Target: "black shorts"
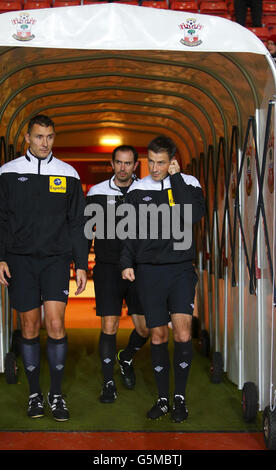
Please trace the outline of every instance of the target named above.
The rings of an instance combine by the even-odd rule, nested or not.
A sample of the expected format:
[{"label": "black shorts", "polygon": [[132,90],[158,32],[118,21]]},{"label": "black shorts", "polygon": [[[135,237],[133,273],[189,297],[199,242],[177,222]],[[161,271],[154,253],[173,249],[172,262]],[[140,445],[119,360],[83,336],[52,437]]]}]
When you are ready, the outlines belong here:
[{"label": "black shorts", "polygon": [[136,271],[136,282],[140,300],[145,315],[147,327],[152,328],[165,325],[170,321],[170,314],[176,313],[193,314],[194,307],[195,289],[198,279],[193,264],[189,263],[177,263],[162,265],[138,264]]},{"label": "black shorts", "polygon": [[123,300],[125,299],[128,309],[128,314],[131,315],[136,314],[140,315],[143,314],[137,294],[136,289],[136,283],[127,280],[123,280],[121,276],[121,272],[118,265],[101,263],[97,262],[93,270],[93,278],[95,291],[96,305],[96,315],[101,316],[120,316],[122,308]]},{"label": "black shorts", "polygon": [[11,274],[11,278],[8,289],[11,307],[15,309],[19,312],[25,312],[41,306],[43,302],[48,300],[55,301],[59,301],[67,303],[69,292],[70,268],[70,263],[72,259],[71,255],[58,255],[42,258],[31,256],[8,254],[7,261]]}]

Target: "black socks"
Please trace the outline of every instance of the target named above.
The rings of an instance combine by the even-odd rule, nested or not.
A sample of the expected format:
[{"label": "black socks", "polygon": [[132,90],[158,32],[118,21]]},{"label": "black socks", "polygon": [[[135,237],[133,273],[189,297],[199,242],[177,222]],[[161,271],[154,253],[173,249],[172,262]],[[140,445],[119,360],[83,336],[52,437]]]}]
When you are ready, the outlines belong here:
[{"label": "black socks", "polygon": [[41,393],[39,382],[40,368],[40,340],[39,336],[32,339],[21,338],[21,355],[23,362],[26,375],[29,383],[30,395],[37,393]]},{"label": "black socks", "polygon": [[120,359],[124,361],[130,361],[134,356],[136,352],[140,350],[143,345],[147,342],[148,338],[149,337],[143,337],[137,333],[136,329],[134,329],[131,333],[128,344],[125,349],[120,352]]},{"label": "black socks", "polygon": [[63,338],[59,339],[54,339],[48,336],[46,345],[47,355],[50,372],[51,383],[50,390],[50,395],[61,395],[61,388],[67,354],[68,346],[67,335]]},{"label": "black socks", "polygon": [[175,391],[175,395],[181,395],[185,398],[185,393],[188,376],[192,360],[193,351],[192,350],[192,340],[186,342],[174,342],[174,356],[173,360],[174,364],[174,373]]},{"label": "black socks", "polygon": [[[174,373],[174,380],[175,386],[174,395],[181,395],[185,398],[185,394],[188,377],[189,372],[192,360],[192,341],[186,342],[174,342],[174,355],[173,359]],[[159,397],[169,398],[169,371],[170,367],[168,347],[168,342],[158,344],[151,344],[152,365],[157,386]]]},{"label": "black socks", "polygon": [[151,350],[152,364],[155,378],[157,386],[158,392],[159,397],[169,398],[169,373],[170,365],[168,347],[168,342],[159,344],[155,344],[151,343]]},{"label": "black socks", "polygon": [[99,352],[101,360],[102,366],[102,371],[105,384],[106,383],[111,380],[113,380],[113,372],[115,360],[116,352],[116,334],[111,334],[111,335],[101,332],[99,342]]},{"label": "black socks", "polygon": [[[63,377],[68,346],[67,343],[67,335],[63,339],[55,339],[48,337],[46,345],[47,355],[49,365],[51,382],[50,389],[50,395],[61,395],[61,385]],[[27,378],[29,383],[30,395],[41,392],[39,381],[40,369],[40,338],[38,337],[31,339],[21,338],[21,354]]]}]

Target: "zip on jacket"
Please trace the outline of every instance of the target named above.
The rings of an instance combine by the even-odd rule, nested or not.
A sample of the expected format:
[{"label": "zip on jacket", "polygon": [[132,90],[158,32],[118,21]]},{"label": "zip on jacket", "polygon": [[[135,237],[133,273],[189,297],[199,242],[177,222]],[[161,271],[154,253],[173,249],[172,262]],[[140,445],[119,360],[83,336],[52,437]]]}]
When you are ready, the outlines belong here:
[{"label": "zip on jacket", "polygon": [[[104,263],[119,264],[120,248],[121,241],[117,238],[116,229],[118,223],[123,217],[116,215],[117,208],[126,201],[126,196],[123,192],[123,188],[116,185],[114,181],[115,179],[115,174],[111,179],[106,180],[91,187],[87,194],[86,202],[88,207],[89,204],[98,205],[103,209],[104,219],[104,235],[102,239],[95,236],[94,243],[94,248],[96,261]],[[107,232],[111,224],[111,231],[115,235],[112,237]],[[93,206],[91,206],[92,211],[89,215],[89,218],[94,216]],[[137,180],[137,176],[133,175],[132,183]],[[109,214],[111,214],[110,218],[112,220],[108,221]],[[129,191],[129,186],[126,190],[126,194]],[[90,250],[92,241],[90,242],[89,247]],[[115,217],[113,218],[113,213],[115,213]]]}]

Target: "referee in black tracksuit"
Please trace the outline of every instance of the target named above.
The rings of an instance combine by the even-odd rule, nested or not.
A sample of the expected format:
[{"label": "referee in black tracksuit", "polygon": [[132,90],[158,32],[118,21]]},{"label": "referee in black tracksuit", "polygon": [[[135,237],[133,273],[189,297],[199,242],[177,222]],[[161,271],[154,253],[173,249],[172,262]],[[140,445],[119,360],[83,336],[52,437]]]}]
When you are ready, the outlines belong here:
[{"label": "referee in black tracksuit", "polygon": [[78,174],[73,167],[55,158],[52,153],[55,132],[53,120],[44,115],[38,115],[30,120],[25,140],[29,145],[26,154],[3,165],[0,169],[0,283],[8,287],[11,306],[20,313],[22,337],[21,344],[21,353],[30,389],[27,414],[32,418],[44,416],[44,402],[39,382],[40,368],[40,343],[39,338],[42,303],[45,311],[45,324],[48,335],[47,342],[47,354],[51,379],[48,401],[54,418],[59,421],[66,421],[70,416],[61,390],[61,386],[67,353],[67,338],[64,325],[64,317],[69,291],[70,266],[71,260],[75,262],[77,289],[76,295],[82,292],[86,285],[86,273],[88,261],[87,250],[87,241],[84,235],[84,216],[85,200]]},{"label": "referee in black tracksuit", "polygon": [[[155,221],[157,235],[151,232],[150,215],[144,220],[136,215],[137,226],[136,239],[127,239],[123,244],[120,259],[120,264],[123,279],[136,280],[138,292],[152,340],[151,345],[152,363],[159,396],[157,402],[146,415],[152,419],[158,419],[169,411],[169,364],[168,341],[168,323],[171,318],[174,341],[174,358],[173,362],[175,383],[173,406],[171,417],[174,422],[181,422],[188,417],[185,401],[185,390],[192,357],[191,326],[197,277],[193,264],[195,253],[192,237],[192,224],[200,220],[205,210],[205,204],[201,187],[197,179],[193,176],[180,173],[178,162],[174,158],[176,147],[172,140],[165,136],[159,136],[148,145],[149,176],[132,184],[126,200],[136,208],[136,213],[141,215],[141,207],[148,206],[165,209],[165,219],[159,216]],[[179,228],[185,236],[185,227],[190,229],[191,243],[179,245],[180,241],[177,232],[173,231],[172,217],[180,207]],[[184,215],[187,209],[184,204],[193,209],[188,218]],[[142,219],[147,231],[141,236],[141,230]]]},{"label": "referee in black tracksuit", "polygon": [[[121,242],[116,233],[116,228],[123,216],[117,215],[117,211],[124,202],[129,189],[136,179],[134,172],[138,164],[138,153],[134,147],[127,145],[120,145],[113,150],[111,163],[115,174],[110,179],[97,184],[90,189],[87,195],[87,209],[93,217],[95,207],[101,208],[104,215],[104,233],[100,235],[96,227],[94,246],[96,263],[93,272],[93,278],[95,290],[96,308],[96,314],[101,317],[101,332],[99,340],[99,351],[102,367],[103,385],[99,400],[103,403],[113,403],[117,397],[117,390],[113,375],[116,352],[116,339],[122,307],[124,298],[128,307],[128,313],[131,317],[135,327],[131,333],[126,349],[118,351],[117,355],[124,386],[129,389],[133,389],[135,385],[135,376],[133,364],[134,355],[147,341],[149,332],[145,324],[145,320],[136,291],[136,284],[122,279],[119,267],[120,247]],[[91,226],[90,240],[92,237],[92,228]]]}]

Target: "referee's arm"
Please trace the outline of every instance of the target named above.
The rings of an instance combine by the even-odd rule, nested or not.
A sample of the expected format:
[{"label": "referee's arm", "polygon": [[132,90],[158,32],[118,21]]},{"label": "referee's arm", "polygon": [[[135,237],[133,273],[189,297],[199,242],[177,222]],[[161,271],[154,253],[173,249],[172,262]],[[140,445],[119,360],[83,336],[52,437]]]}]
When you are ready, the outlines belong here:
[{"label": "referee's arm", "polygon": [[1,167],[0,170],[0,284],[4,286],[8,286],[8,279],[11,277],[8,265],[5,260],[6,250],[7,231],[8,221],[7,208],[8,204],[7,202],[6,193],[4,187],[3,177],[1,175]]},{"label": "referee's arm", "polygon": [[86,238],[84,234],[85,218],[84,214],[85,206],[85,199],[80,181],[81,180],[76,180],[73,192],[71,196],[69,209],[68,210],[68,220],[69,224],[72,247],[73,254],[73,258],[75,265],[75,269],[78,269],[87,271],[88,267],[88,259],[87,242]]},{"label": "referee's arm", "polygon": [[192,204],[192,222],[195,223],[199,221],[205,214],[205,202],[202,189],[197,179],[193,177],[194,184],[186,184],[182,177],[181,173],[177,172],[170,176],[171,185],[173,194],[174,200],[176,204]]}]

